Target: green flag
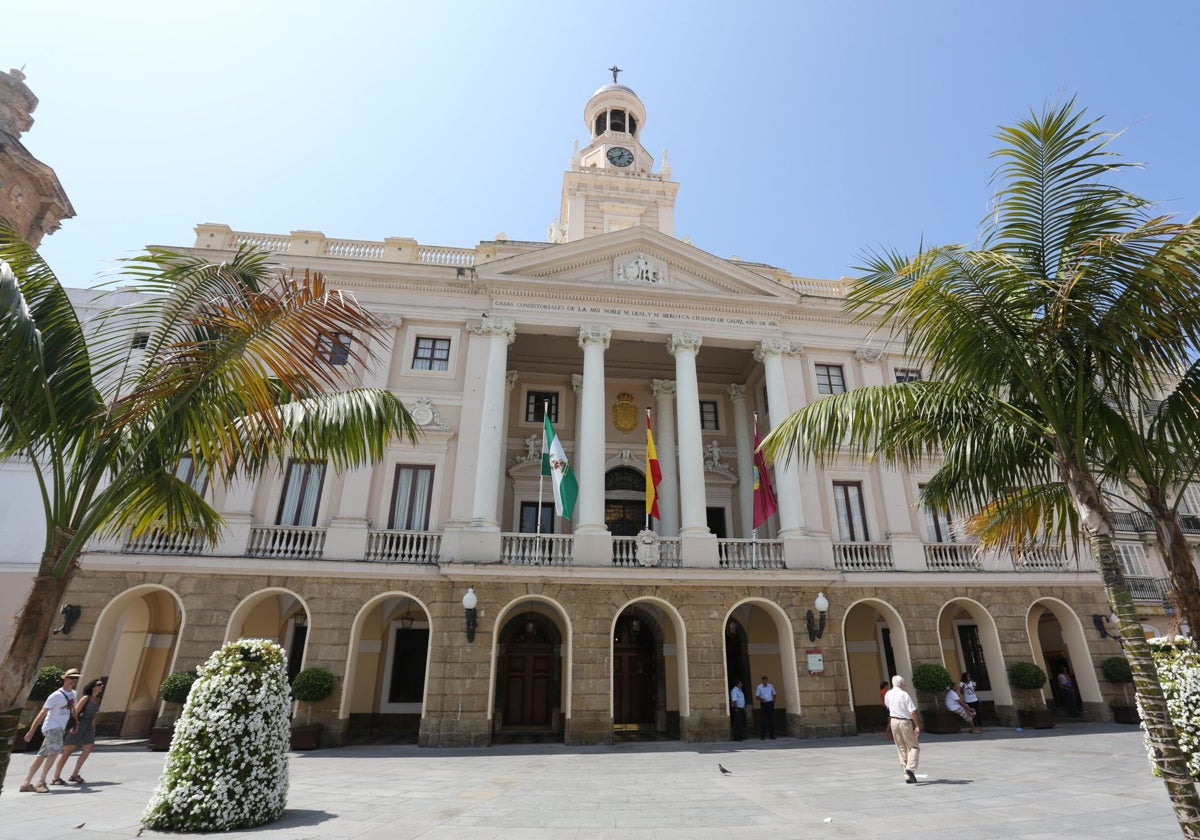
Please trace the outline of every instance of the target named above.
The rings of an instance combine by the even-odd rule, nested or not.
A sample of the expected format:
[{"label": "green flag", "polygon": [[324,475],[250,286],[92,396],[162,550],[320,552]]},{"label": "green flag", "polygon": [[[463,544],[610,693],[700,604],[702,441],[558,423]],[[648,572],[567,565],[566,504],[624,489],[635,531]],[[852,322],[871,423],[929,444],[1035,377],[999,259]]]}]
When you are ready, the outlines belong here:
[{"label": "green flag", "polygon": [[542,451],[542,476],[552,476],[556,511],[558,516],[570,519],[572,517],[579,489],[574,471],[569,464],[563,446],[555,433],[548,414],[544,418],[544,433]]}]

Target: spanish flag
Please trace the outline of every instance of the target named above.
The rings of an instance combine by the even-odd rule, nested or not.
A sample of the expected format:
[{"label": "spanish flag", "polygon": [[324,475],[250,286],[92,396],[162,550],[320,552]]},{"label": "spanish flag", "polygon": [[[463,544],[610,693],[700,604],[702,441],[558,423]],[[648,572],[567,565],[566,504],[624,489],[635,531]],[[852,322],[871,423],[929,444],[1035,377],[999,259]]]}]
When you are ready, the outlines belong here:
[{"label": "spanish flag", "polygon": [[662,479],[661,467],[658,458],[651,427],[650,409],[646,409],[647,431],[646,462],[646,514],[661,520],[658,501],[659,497],[658,489]]}]

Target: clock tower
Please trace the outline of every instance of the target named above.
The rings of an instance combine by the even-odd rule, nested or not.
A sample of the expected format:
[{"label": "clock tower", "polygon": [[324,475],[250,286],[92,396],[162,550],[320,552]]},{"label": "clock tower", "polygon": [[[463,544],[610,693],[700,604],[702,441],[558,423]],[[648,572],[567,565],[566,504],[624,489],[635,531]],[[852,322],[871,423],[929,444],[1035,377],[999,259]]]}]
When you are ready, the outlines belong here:
[{"label": "clock tower", "polygon": [[654,160],[642,144],[641,138],[646,119],[646,108],[633,90],[617,82],[619,68],[613,67],[613,83],[600,88],[585,105],[584,118],[590,132],[590,143],[572,155],[571,168],[564,176],[560,218],[551,227],[551,241],[567,242],[640,225],[674,236],[674,207],[679,184],[670,181],[670,168],[666,161],[658,172],[654,172]]}]

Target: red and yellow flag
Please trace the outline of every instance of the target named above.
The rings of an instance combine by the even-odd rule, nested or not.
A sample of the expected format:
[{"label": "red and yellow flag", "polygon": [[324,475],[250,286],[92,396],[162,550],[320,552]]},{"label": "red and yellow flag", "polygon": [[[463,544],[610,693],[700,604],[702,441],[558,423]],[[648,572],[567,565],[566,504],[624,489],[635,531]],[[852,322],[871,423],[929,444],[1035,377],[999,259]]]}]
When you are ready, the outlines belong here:
[{"label": "red and yellow flag", "polygon": [[646,412],[647,428],[646,467],[646,515],[662,520],[659,509],[659,494],[658,489],[662,479],[661,467],[658,458],[651,427],[650,412],[648,408]]}]

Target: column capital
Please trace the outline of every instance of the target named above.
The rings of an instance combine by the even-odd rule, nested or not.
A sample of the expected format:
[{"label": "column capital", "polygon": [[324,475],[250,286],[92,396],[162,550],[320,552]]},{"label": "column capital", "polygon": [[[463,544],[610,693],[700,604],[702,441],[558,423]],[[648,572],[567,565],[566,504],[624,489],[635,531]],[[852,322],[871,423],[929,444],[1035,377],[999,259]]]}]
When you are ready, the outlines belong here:
[{"label": "column capital", "polygon": [[868,347],[862,347],[855,350],[855,359],[860,362],[875,363],[880,361],[883,355],[883,351],[879,349]]},{"label": "column capital", "polygon": [[506,376],[505,378],[507,391],[510,391],[514,388],[519,376],[518,372],[514,370],[506,371]]},{"label": "column capital", "polygon": [[727,393],[728,393],[732,402],[741,402],[745,400],[746,394],[746,386],[744,385],[735,383],[730,385],[727,389]]},{"label": "column capital", "polygon": [[467,329],[470,334],[505,338],[507,344],[511,344],[515,339],[515,325],[514,321],[506,319],[487,318],[468,322]]},{"label": "column capital", "polygon": [[678,332],[672,334],[667,343],[667,348],[670,354],[674,356],[683,351],[690,351],[694,353],[700,349],[703,340],[700,334],[688,332]]},{"label": "column capital", "polygon": [[653,379],[652,382],[652,393],[655,398],[668,398],[673,397],[677,394],[676,382],[672,380]]},{"label": "column capital", "polygon": [[800,356],[803,352],[803,346],[780,338],[766,338],[761,341],[754,351],[754,357],[756,361],[761,362],[767,357]]},{"label": "column capital", "polygon": [[606,350],[608,349],[612,332],[610,328],[599,324],[588,324],[580,327],[579,332],[578,343],[581,348],[585,349],[590,345],[597,344]]}]

